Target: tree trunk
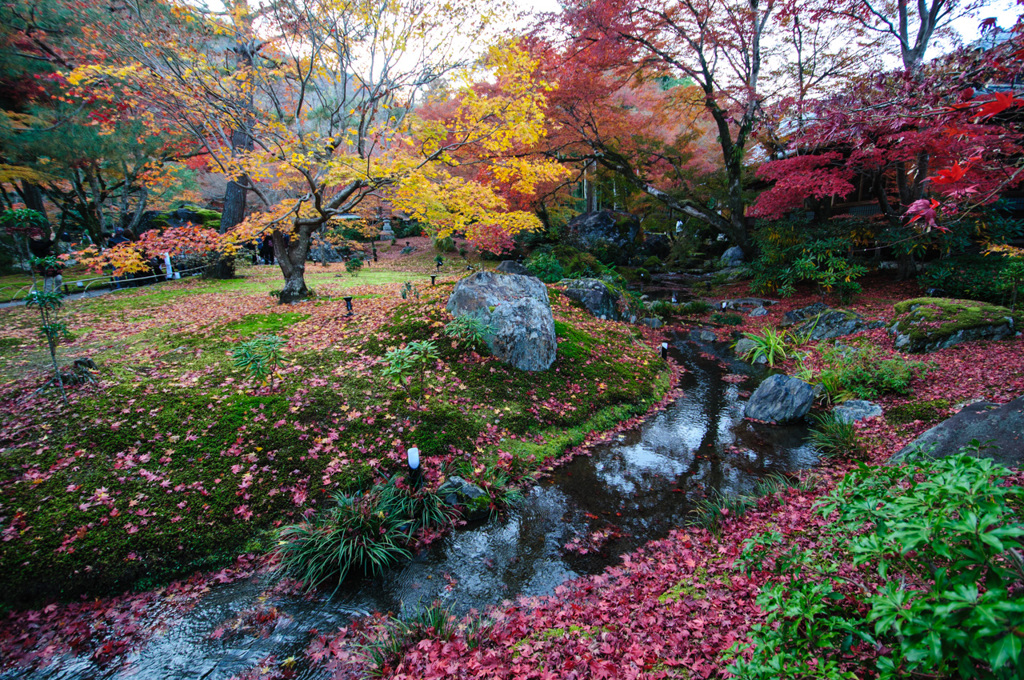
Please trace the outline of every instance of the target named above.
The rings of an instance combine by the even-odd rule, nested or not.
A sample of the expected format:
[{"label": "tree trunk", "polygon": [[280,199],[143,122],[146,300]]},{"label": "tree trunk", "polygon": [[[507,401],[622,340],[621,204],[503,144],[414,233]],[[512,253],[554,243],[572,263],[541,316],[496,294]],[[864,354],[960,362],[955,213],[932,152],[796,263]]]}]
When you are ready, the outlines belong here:
[{"label": "tree trunk", "polygon": [[279,296],[280,303],[289,304],[303,300],[309,292],[304,279],[305,266],[309,251],[311,229],[307,231],[305,227],[301,227],[292,233],[287,241],[284,235],[278,231],[273,232],[273,240],[275,257],[282,271],[285,281],[285,285]]},{"label": "tree trunk", "polygon": [[[244,220],[247,204],[247,188],[249,181],[247,175],[243,174],[228,182],[225,192],[224,203],[220,226],[220,234],[225,233]],[[244,130],[233,130],[232,135],[232,151],[252,151],[254,144],[253,138]]]},{"label": "tree trunk", "polygon": [[21,186],[19,193],[24,201],[27,208],[45,214],[45,209],[43,201],[43,196],[40,188],[36,185],[23,180]]}]

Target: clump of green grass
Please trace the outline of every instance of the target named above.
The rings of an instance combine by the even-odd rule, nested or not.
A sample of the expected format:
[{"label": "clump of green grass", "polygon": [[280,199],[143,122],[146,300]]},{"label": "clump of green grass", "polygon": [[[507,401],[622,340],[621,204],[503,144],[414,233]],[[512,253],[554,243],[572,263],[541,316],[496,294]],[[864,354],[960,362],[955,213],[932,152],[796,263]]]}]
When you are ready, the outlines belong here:
[{"label": "clump of green grass", "polygon": [[778,332],[771,328],[765,328],[762,334],[748,332],[744,333],[744,337],[752,341],[754,345],[743,358],[754,363],[763,357],[768,365],[773,367],[776,362],[787,359],[787,353],[790,348],[786,331]]},{"label": "clump of green grass", "polygon": [[406,649],[423,639],[451,640],[457,632],[457,620],[451,609],[436,601],[416,611],[405,619],[393,619],[386,623],[375,641],[360,646],[360,650],[368,663],[370,676],[378,678],[388,677]]},{"label": "clump of green grass", "polygon": [[715,491],[708,496],[698,500],[692,513],[695,517],[691,524],[704,528],[717,536],[721,531],[721,522],[728,517],[740,517],[756,505],[759,498],[772,495],[788,488],[806,490],[813,487],[813,482],[808,478],[794,478],[779,474],[772,474],[758,481],[751,493],[728,496]]},{"label": "clump of green grass", "polygon": [[862,453],[862,448],[853,422],[840,417],[833,413],[812,415],[814,425],[810,433],[810,440],[817,450],[826,458],[841,456],[856,457]]},{"label": "clump of green grass", "polygon": [[284,527],[279,530],[275,551],[281,558],[281,570],[301,580],[309,590],[332,583],[337,587],[351,574],[379,577],[389,568],[411,557],[408,547],[415,532],[421,529],[443,526],[451,520],[447,508],[437,495],[425,490],[416,491],[400,486],[393,480],[359,493],[337,493],[333,495],[334,506],[319,513],[310,521]]}]

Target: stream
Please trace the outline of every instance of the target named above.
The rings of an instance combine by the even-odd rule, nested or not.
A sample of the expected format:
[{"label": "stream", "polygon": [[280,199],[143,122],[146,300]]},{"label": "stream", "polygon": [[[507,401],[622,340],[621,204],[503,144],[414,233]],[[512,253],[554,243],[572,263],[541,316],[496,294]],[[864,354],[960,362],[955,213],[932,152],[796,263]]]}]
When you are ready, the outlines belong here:
[{"label": "stream", "polygon": [[[805,426],[772,427],[743,421],[741,392],[752,391],[765,374],[722,354],[723,345],[702,344],[695,335],[673,337],[670,352],[686,369],[680,383],[684,395],[634,429],[568,463],[526,493],[525,502],[504,516],[458,529],[427,548],[410,563],[379,580],[358,582],[333,594],[308,597],[275,590],[272,575],[217,586],[187,613],[174,616],[168,626],[116,667],[99,666],[87,658],[62,658],[43,670],[0,673],[0,680],[27,678],[45,680],[100,679],[192,679],[225,680],[272,654],[279,660],[292,656],[301,659],[314,629],[327,633],[370,611],[409,613],[438,599],[458,615],[522,596],[547,595],[567,579],[598,572],[619,561],[619,557],[691,520],[698,499],[714,491],[728,496],[750,492],[765,476],[809,468],[817,462],[817,453],[807,443]],[[276,619],[258,635],[243,631],[215,638],[211,635],[247,610],[264,610],[276,607]],[[743,382],[723,381],[725,374],[745,375]],[[321,678],[315,671],[303,671],[299,678]]]}]

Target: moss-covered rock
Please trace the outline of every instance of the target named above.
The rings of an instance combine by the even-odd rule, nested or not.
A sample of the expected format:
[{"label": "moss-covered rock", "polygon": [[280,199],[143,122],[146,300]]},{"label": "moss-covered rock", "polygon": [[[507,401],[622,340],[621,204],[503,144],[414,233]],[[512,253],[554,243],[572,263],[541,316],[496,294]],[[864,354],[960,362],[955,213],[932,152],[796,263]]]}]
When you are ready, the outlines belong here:
[{"label": "moss-covered rock", "polygon": [[1014,335],[1021,323],[1021,315],[1006,308],[974,301],[924,297],[904,301],[895,305],[896,319],[888,331],[895,336],[895,348],[915,353],[931,352],[964,342],[983,339],[1001,340]]}]

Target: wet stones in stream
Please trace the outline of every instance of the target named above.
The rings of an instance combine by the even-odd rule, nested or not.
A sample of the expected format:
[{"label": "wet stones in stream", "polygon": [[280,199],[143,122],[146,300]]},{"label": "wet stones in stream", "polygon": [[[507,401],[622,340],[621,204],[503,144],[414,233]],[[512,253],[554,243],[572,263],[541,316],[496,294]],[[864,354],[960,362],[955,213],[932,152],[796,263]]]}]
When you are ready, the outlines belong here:
[{"label": "wet stones in stream", "polygon": [[802,418],[809,412],[814,400],[814,390],[812,386],[799,379],[783,375],[773,375],[766,379],[752,395],[745,408],[745,416],[755,420],[780,423],[790,422]]}]

